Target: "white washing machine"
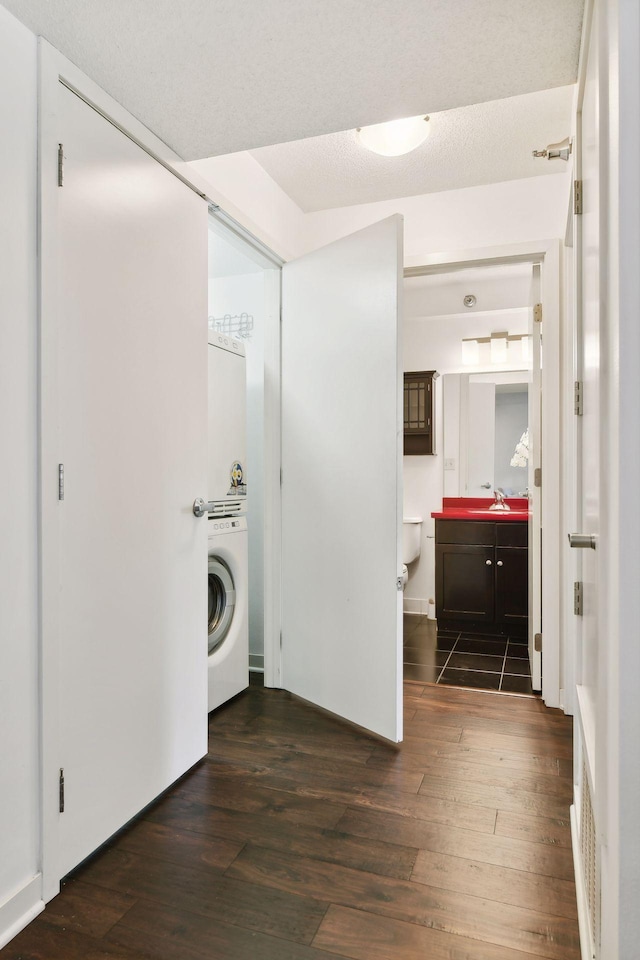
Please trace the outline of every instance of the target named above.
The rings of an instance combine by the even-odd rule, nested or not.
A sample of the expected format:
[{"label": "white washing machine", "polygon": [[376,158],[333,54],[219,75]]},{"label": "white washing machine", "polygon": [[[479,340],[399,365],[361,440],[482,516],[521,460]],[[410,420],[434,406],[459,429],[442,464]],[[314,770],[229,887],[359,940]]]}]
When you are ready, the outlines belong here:
[{"label": "white washing machine", "polygon": [[240,516],[222,517],[210,516],[208,520],[208,703],[209,712],[244,690],[248,685],[248,538],[246,517]]},{"label": "white washing machine", "polygon": [[246,688],[249,682],[248,617],[248,536],[245,512],[247,487],[245,467],[246,447],[246,363],[243,344],[239,341],[210,330],[208,353],[209,380],[208,453],[208,622],[208,710],[213,710]]}]

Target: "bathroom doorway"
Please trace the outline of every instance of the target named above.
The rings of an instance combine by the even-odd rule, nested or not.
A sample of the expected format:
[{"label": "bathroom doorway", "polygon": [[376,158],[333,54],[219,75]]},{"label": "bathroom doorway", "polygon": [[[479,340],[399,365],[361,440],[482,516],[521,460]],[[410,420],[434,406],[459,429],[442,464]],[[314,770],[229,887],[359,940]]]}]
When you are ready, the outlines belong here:
[{"label": "bathroom doorway", "polygon": [[[541,463],[541,426],[555,411],[556,430],[547,432],[547,477],[550,482],[557,456],[558,396],[553,377],[556,366],[559,318],[556,253],[551,249],[522,257],[470,255],[455,261],[409,266],[405,271],[405,371],[437,370],[440,375],[434,385],[434,455],[404,457],[404,516],[422,520],[420,555],[409,567],[404,596],[404,680],[444,684],[531,695],[540,691],[551,706],[557,702],[557,638],[545,652],[544,677],[540,647],[542,608],[542,558],[540,536],[543,500],[535,472]],[[492,503],[497,489],[519,514],[520,524],[509,524],[511,539],[518,534],[518,548],[510,548],[509,561],[530,596],[526,626],[492,622],[488,614],[476,623],[470,615],[462,624],[438,609],[437,558],[444,550],[436,545],[436,520],[431,515],[442,511],[443,503],[483,498],[485,508]],[[504,576],[506,554],[486,553],[487,576]],[[557,614],[557,587],[547,591],[546,621],[550,627]],[[544,302],[547,369],[542,370],[539,303]],[[522,585],[511,579],[507,598],[522,610]],[[551,568],[558,572],[557,545],[551,538],[546,548]],[[541,391],[543,375],[547,383],[546,397]],[[495,527],[484,517],[485,530]],[[478,582],[474,572],[469,582]]]}]

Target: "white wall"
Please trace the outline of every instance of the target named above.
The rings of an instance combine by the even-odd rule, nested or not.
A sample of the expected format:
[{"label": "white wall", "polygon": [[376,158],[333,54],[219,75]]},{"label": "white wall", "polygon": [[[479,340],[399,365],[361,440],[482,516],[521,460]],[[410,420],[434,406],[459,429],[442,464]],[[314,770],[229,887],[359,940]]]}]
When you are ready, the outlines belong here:
[{"label": "white wall", "polygon": [[305,214],[275,182],[247,151],[234,154],[195,161],[190,164],[211,186],[210,196],[231,216],[285,260],[291,259],[305,252],[304,235]]},{"label": "white wall", "polygon": [[313,249],[395,213],[401,213],[405,219],[405,260],[437,252],[455,251],[564,236],[569,188],[568,174],[563,173],[444,192],[335,209],[306,214],[305,233],[307,250]]},{"label": "white wall", "polygon": [[0,86],[4,92],[0,100],[2,211],[0,218],[0,288],[3,306],[0,312],[0,448],[2,452],[2,494],[0,504],[0,786],[0,947],[10,928],[33,904],[33,898],[21,893],[38,872],[39,839],[38,703],[37,474],[37,407],[36,136],[36,38],[0,6]]}]

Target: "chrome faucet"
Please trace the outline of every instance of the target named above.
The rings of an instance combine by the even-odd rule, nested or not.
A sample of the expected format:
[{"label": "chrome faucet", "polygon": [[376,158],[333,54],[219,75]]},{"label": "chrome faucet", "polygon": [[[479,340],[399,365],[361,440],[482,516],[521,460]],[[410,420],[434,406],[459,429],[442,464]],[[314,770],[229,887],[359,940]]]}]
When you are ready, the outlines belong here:
[{"label": "chrome faucet", "polygon": [[510,507],[505,501],[505,497],[503,492],[499,490],[494,490],[494,495],[495,499],[493,504],[490,506],[489,510],[502,511],[510,511]]}]

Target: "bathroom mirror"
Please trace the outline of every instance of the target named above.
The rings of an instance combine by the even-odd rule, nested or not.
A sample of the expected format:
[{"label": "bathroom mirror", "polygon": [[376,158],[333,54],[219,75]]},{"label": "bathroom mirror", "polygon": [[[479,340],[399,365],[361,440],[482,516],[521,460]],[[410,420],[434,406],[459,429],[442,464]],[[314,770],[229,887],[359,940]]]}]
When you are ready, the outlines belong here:
[{"label": "bathroom mirror", "polygon": [[492,496],[494,490],[500,489],[508,496],[526,495],[529,484],[529,466],[523,446],[516,457],[516,448],[528,428],[529,381],[531,372],[525,370],[501,372],[448,374],[443,377],[443,444],[444,496],[477,497]]}]

